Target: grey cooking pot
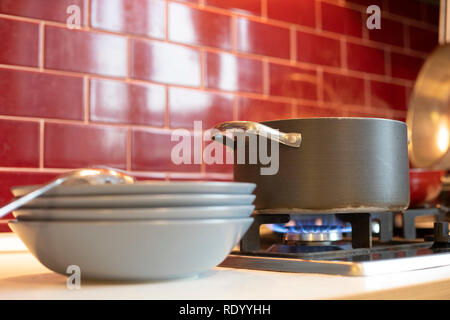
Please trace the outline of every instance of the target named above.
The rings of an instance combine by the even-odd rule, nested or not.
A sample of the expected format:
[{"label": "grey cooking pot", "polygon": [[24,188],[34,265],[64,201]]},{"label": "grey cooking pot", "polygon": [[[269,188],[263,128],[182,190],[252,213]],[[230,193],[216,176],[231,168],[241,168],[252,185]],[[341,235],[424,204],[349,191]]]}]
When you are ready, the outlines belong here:
[{"label": "grey cooking pot", "polygon": [[[261,168],[269,166],[258,161],[254,163],[236,163],[236,151],[234,162],[234,181],[257,183],[255,207],[258,211],[272,213],[293,211],[309,213],[322,213],[326,212],[343,213],[398,211],[406,209],[409,204],[409,173],[407,127],[405,123],[393,120],[369,118],[311,118],[270,121],[259,123],[243,121],[235,121],[219,124],[215,128],[221,131],[214,138],[230,146],[230,140],[237,149],[236,142],[227,138],[223,131],[239,129],[245,131],[246,140],[245,149],[246,159],[248,159],[250,136],[264,136],[279,142],[279,171],[273,175],[261,175]],[[262,143],[257,143],[259,149]]]}]

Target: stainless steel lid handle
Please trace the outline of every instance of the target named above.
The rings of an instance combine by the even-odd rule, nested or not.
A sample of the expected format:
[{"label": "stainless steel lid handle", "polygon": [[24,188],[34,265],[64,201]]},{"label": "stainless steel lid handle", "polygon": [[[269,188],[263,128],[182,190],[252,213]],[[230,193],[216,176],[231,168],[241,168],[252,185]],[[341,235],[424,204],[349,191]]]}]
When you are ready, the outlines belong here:
[{"label": "stainless steel lid handle", "polygon": [[[262,136],[267,137],[280,143],[292,147],[300,147],[302,139],[301,133],[284,133],[272,128],[262,124],[256,122],[246,121],[230,121],[228,122],[224,122],[217,125],[214,128],[222,132],[228,131],[229,132],[233,132],[233,130],[240,130]],[[228,137],[221,135],[216,135],[212,137],[215,140],[224,141],[223,138],[224,136],[226,141]],[[225,143],[228,145],[230,143]]]}]

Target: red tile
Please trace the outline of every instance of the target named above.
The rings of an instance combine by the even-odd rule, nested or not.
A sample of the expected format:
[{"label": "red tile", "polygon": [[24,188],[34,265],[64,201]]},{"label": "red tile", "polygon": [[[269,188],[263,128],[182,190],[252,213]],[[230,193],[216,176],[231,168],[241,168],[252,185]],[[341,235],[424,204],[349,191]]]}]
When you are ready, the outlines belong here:
[{"label": "red tile", "polygon": [[428,3],[424,3],[426,10],[425,8],[426,14],[426,22],[436,26],[440,25],[439,24],[439,6],[438,4]]},{"label": "red tile", "polygon": [[351,109],[347,110],[346,116],[348,117],[352,117],[373,118],[393,119],[392,113],[392,111],[388,109],[376,109],[370,108],[372,109],[367,108],[369,109]]},{"label": "red tile", "polygon": [[402,78],[410,80],[415,80],[420,69],[424,61],[423,59],[402,54],[396,53],[391,53],[391,62],[392,76],[395,77]]},{"label": "red tile", "polygon": [[182,4],[174,3],[169,3],[169,23],[168,27],[169,31],[169,38],[171,41],[189,44],[219,48],[227,50],[231,50],[232,46],[231,23],[231,17],[229,16],[191,8]]},{"label": "red tile", "polygon": [[368,30],[369,34],[369,39],[375,41],[398,46],[403,47],[404,45],[404,24],[393,20],[384,18],[382,16],[381,21],[381,29]]},{"label": "red tile", "polygon": [[238,18],[237,28],[238,30],[238,42],[237,47],[239,51],[243,52],[288,59],[290,56],[290,33],[289,29],[252,21],[242,18]]},{"label": "red tile", "polygon": [[402,115],[397,115],[393,117],[394,120],[403,121],[401,122],[406,122],[406,115],[407,117],[406,113]]},{"label": "red tile", "polygon": [[165,36],[165,1],[157,0],[92,0],[91,5],[91,23],[92,27],[116,32],[121,32],[134,34],[145,35],[150,37],[163,39]]},{"label": "red tile", "polygon": [[307,70],[295,67],[273,64],[271,64],[269,68],[270,78],[270,95],[282,96],[296,98],[309,99],[313,100],[317,99],[317,76],[315,71]]},{"label": "red tile", "polygon": [[172,44],[159,42],[155,42],[131,39],[131,77],[140,79],[173,84],[192,86],[200,86],[200,55],[198,50]]},{"label": "red tile", "polygon": [[425,5],[418,0],[389,0],[389,11],[392,13],[412,19],[421,20],[423,16],[423,12],[425,9]]},{"label": "red tile", "polygon": [[379,117],[379,113],[380,111],[384,111],[382,110],[376,110],[378,113],[372,111],[375,109],[349,109],[347,113],[347,116],[352,117],[357,117],[370,118],[375,117],[375,118]]},{"label": "red tile", "polygon": [[91,79],[90,88],[90,119],[94,121],[144,125],[159,126],[164,126],[165,120],[166,91],[164,86],[148,84],[133,84],[109,80],[95,79]]},{"label": "red tile", "polygon": [[[211,141],[205,141],[204,157],[205,169],[205,173],[219,173],[225,175],[231,175],[232,178],[233,170],[233,164],[232,160],[234,156],[233,155],[233,151],[219,142]],[[227,155],[229,160],[232,161],[227,163]]]},{"label": "red tile", "polygon": [[225,1],[221,0],[205,0],[206,5],[218,7],[226,9],[233,11],[249,14],[260,15],[261,13],[261,0],[229,0]]},{"label": "red tile", "polygon": [[324,101],[329,102],[347,104],[361,105],[361,106],[365,104],[365,90],[364,79],[349,76],[330,73],[323,73],[323,93]]},{"label": "red tile", "polygon": [[225,53],[216,53],[206,52],[205,77],[205,87],[231,91],[251,92],[262,93],[263,89],[263,75],[262,62],[257,60],[238,57],[234,55]]},{"label": "red tile", "polygon": [[[134,130],[132,133],[132,170],[151,171],[199,172],[200,173],[201,164],[194,164],[194,149],[201,156],[199,149],[194,148],[194,142],[193,135],[190,135],[186,130],[182,131],[178,130],[179,141],[174,135],[174,141],[171,141],[171,137],[172,131],[155,129],[150,129],[146,130]],[[186,141],[191,154],[189,155],[187,149],[185,155],[188,163],[183,163],[177,164],[172,161],[171,157],[172,149],[176,146],[183,142],[181,141]],[[201,137],[197,137],[197,141],[201,144]],[[179,155],[175,149],[174,154]],[[201,162],[201,157],[199,161]]]},{"label": "red tile", "polygon": [[350,117],[357,117],[368,118],[372,117],[372,114],[371,114],[369,109],[367,109],[368,112],[364,112],[367,110],[358,109],[354,110],[355,109],[351,109],[347,111],[347,116]]},{"label": "red tile", "polygon": [[438,32],[428,30],[411,26],[409,26],[410,44],[410,48],[414,50],[428,52],[432,51],[438,44]]},{"label": "red tile", "polygon": [[280,20],[300,25],[315,27],[315,0],[300,0],[302,1],[294,0],[267,0],[267,14],[270,19]]},{"label": "red tile", "polygon": [[194,121],[202,121],[202,125],[204,130],[211,128],[216,124],[221,122],[233,120],[233,96],[229,94],[214,93],[180,88],[169,88],[169,111],[170,127],[175,128],[194,128]]},{"label": "red tile", "polygon": [[[9,228],[8,224],[4,223],[0,223],[0,233],[12,232],[13,231]],[[7,219],[13,219],[13,217],[12,213],[7,214],[4,218]]]},{"label": "red tile", "polygon": [[370,86],[371,93],[370,94],[370,102],[372,107],[387,109],[406,110],[406,98],[405,87],[399,85],[383,82],[371,81]]},{"label": "red tile", "polygon": [[405,99],[406,99],[405,101],[407,106],[409,106],[409,104],[413,90],[413,87],[411,86],[406,86],[405,89],[406,94]]},{"label": "red tile", "polygon": [[321,8],[322,26],[323,30],[334,32],[357,37],[362,37],[362,29],[363,25],[362,20],[362,13],[359,11],[327,3],[321,2]]},{"label": "red tile", "polygon": [[45,68],[79,72],[99,74],[118,77],[122,77],[126,76],[127,68],[127,42],[125,37],[100,33],[66,29],[55,27],[46,26],[45,33]]},{"label": "red tile", "polygon": [[292,118],[292,105],[289,103],[276,102],[265,100],[255,99],[243,97],[240,97],[238,101],[238,119],[241,120],[256,121],[256,122],[273,120],[282,119]]},{"label": "red tile", "polygon": [[348,68],[353,70],[372,73],[381,74],[385,74],[385,62],[384,51],[376,48],[351,43],[347,43],[347,62]]},{"label": "red tile", "polygon": [[297,60],[302,62],[318,64],[339,67],[340,65],[340,41],[330,38],[322,36],[316,34],[301,32],[297,32]]},{"label": "red tile", "polygon": [[35,122],[0,120],[0,135],[1,139],[0,146],[1,144],[0,153],[0,166],[13,167],[39,167],[39,123]]},{"label": "red tile", "polygon": [[102,165],[124,169],[126,168],[126,140],[127,130],[123,128],[92,125],[72,125],[64,124],[46,123],[44,131],[44,166],[56,168],[75,168]]},{"label": "red tile", "polygon": [[371,5],[377,5],[383,10],[384,8],[384,4],[383,0],[346,0],[346,2],[349,2],[365,6],[367,7]]},{"label": "red tile", "polygon": [[0,19],[0,64],[9,64],[31,66],[38,66],[39,56],[39,25],[35,23],[30,23],[6,19]]},{"label": "red tile", "polygon": [[84,6],[85,0],[60,0],[56,1],[42,0],[0,0],[0,13],[46,20],[61,22],[66,22],[70,14],[67,13],[67,8],[72,5],[75,5],[79,7],[81,12],[81,23],[84,24]]},{"label": "red tile", "polygon": [[337,109],[329,107],[320,106],[297,105],[299,106],[296,106],[297,117],[300,118],[306,118],[329,117],[341,117],[346,115],[346,114],[345,110],[341,109]]},{"label": "red tile", "polygon": [[79,120],[83,120],[83,79],[80,77],[72,77],[16,70],[0,69],[0,114],[7,115],[66,119]]}]

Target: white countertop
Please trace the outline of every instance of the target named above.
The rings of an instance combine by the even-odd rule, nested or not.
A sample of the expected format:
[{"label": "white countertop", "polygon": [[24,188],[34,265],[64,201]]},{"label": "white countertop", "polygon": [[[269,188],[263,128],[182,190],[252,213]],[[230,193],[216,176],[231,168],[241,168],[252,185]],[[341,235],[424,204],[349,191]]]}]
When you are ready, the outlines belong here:
[{"label": "white countertop", "polygon": [[51,271],[40,264],[26,249],[18,238],[13,234],[0,234],[0,299],[238,299],[333,299],[350,298],[389,299],[450,299],[450,266],[378,276],[364,277],[353,277],[315,274],[271,272],[224,268],[215,268],[194,278],[161,282],[133,283],[116,283],[82,282],[80,290],[66,288],[66,278]]}]

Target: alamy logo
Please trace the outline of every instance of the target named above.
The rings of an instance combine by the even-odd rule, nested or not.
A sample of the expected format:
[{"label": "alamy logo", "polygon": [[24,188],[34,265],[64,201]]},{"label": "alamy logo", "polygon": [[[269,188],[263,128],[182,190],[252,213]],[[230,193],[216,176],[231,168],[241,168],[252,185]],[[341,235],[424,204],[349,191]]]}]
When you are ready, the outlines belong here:
[{"label": "alamy logo", "polygon": [[366,25],[369,30],[377,29],[381,29],[381,10],[379,6],[375,5],[372,5],[367,8],[366,13],[370,15],[366,21]]},{"label": "alamy logo", "polygon": [[72,290],[76,289],[78,291],[81,287],[81,270],[79,266],[75,265],[69,265],[66,270],[66,273],[71,275],[67,278],[66,283],[66,285],[67,289]]},{"label": "alamy logo", "polygon": [[[179,142],[171,149],[171,162],[177,165],[186,164],[200,164],[203,162],[208,165],[213,164],[234,164],[236,159],[236,164],[261,164],[260,175],[274,175],[278,173],[279,167],[279,142],[274,139],[268,134],[260,132],[256,134],[250,130],[232,129],[224,131],[213,129],[203,132],[202,125],[202,121],[194,121],[194,132],[184,129],[177,129],[172,132],[171,137],[171,141]],[[204,149],[203,142],[211,141],[212,137],[218,142],[208,144]],[[225,155],[225,163],[224,160],[223,144],[229,147]],[[273,129],[275,133],[279,130]]]},{"label": "alamy logo", "polygon": [[66,10],[66,13],[69,14],[69,15],[66,21],[66,24],[69,29],[80,29],[81,27],[81,10],[79,6],[75,5],[69,5]]}]

